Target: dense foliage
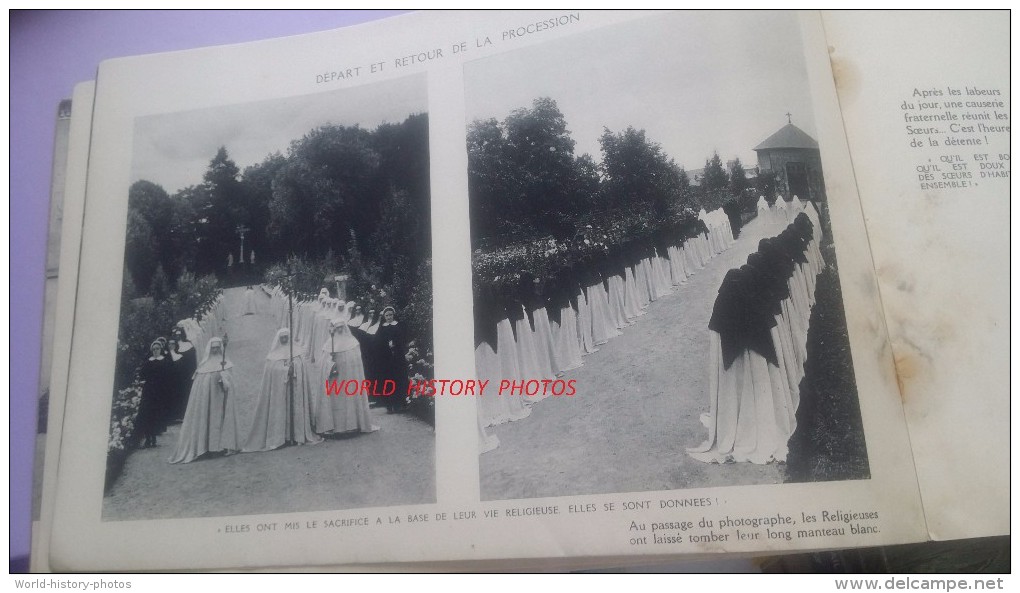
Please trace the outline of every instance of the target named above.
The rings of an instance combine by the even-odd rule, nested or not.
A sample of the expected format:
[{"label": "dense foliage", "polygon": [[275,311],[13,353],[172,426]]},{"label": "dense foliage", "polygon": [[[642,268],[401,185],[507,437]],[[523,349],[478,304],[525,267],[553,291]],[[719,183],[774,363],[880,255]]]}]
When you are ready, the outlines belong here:
[{"label": "dense foliage", "polygon": [[524,273],[542,277],[586,259],[594,251],[605,252],[627,241],[649,239],[661,230],[674,229],[684,234],[693,228],[699,209],[713,210],[726,204],[753,211],[754,201],[745,203],[753,191],[742,170],[731,178],[717,153],[707,161],[701,185],[693,185],[686,171],[642,131],[630,127],[619,133],[605,128],[600,138],[601,161],[597,164],[590,154],[574,155],[575,144],[564,117],[552,98],[537,98],[530,108],[515,109],[501,123],[493,118],[473,121],[468,130],[469,182],[470,186],[474,284],[514,284]]},{"label": "dense foliage", "polygon": [[408,266],[411,276],[430,255],[428,115],[416,113],[401,123],[384,123],[372,131],[355,126],[326,125],[314,129],[291,143],[285,154],[272,154],[241,172],[223,146],[211,160],[201,182],[169,195],[163,188],[146,180],[136,182],[130,189],[125,263],[132,282],[145,295],[150,295],[160,266],[171,285],[185,270],[200,275],[213,273],[226,281],[228,254],[239,259],[240,229],[245,229],[245,259],[255,250],[259,267],[284,262],[290,256],[299,256],[306,261],[322,260],[336,253],[339,265],[346,265],[346,255],[354,248],[360,251],[387,284]]},{"label": "dense foliage", "polygon": [[166,293],[159,296],[138,296],[129,278],[125,277],[119,323],[115,388],[119,390],[130,386],[135,379],[136,370],[150,354],[149,346],[153,340],[160,336],[169,337],[170,331],[178,321],[192,317],[199,321],[211,309],[221,294],[216,278],[210,275],[198,278],[189,272],[183,272],[178,277],[172,288],[167,288]]}]

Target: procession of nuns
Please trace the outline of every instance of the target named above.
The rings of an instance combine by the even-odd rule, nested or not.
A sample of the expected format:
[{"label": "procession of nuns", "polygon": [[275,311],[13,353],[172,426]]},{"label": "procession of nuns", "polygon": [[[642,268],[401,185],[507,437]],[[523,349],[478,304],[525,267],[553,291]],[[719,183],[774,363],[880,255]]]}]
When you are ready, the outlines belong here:
[{"label": "procession of nuns", "polygon": [[[330,297],[328,289],[323,288],[315,301],[298,302],[289,311],[288,298],[281,288],[260,286],[259,290],[269,297],[268,307],[279,322],[280,327],[268,345],[252,425],[244,428],[238,422],[238,401],[250,401],[237,397],[232,371],[233,365],[226,353],[227,340],[215,336],[207,341],[203,359],[194,372],[178,442],[170,458],[169,463],[188,463],[208,454],[270,451],[284,446],[321,443],[324,436],[375,432],[379,428],[371,423],[369,396],[363,392],[355,395],[327,393],[327,384],[335,380],[393,379],[399,385],[407,385],[406,346],[402,327],[395,318],[394,307],[385,307],[377,316],[375,310],[366,315],[353,303]],[[247,287],[242,315],[257,313],[259,306],[253,287]],[[390,396],[383,402],[389,414],[401,411],[402,398]]]},{"label": "procession of nuns", "polygon": [[[704,443],[686,450],[693,459],[708,463],[746,462],[760,464],[786,461],[788,442],[795,431],[800,385],[807,356],[807,336],[816,279],[825,264],[820,251],[820,220],[813,204],[794,198],[788,202],[780,197],[772,206],[761,197],[757,213],[766,234],[744,265],[728,271],[721,284],[709,323],[708,412],[700,417],[709,434]],[[618,272],[611,267],[579,276],[565,285],[535,282],[516,299],[487,293],[476,299],[476,367],[481,378],[494,379],[520,377],[552,378],[583,364],[582,358],[625,329],[653,300],[668,293],[717,254],[734,244],[733,232],[721,211],[700,214],[707,232],[626,259]],[[478,405],[480,449],[483,453],[498,447],[498,441],[485,427],[525,419],[541,398],[481,397]]]},{"label": "procession of nuns", "polygon": [[795,430],[800,386],[807,354],[807,336],[817,277],[825,265],[819,248],[820,230],[818,214],[810,202],[804,207],[796,198],[790,204],[777,200],[783,206],[762,209],[762,215],[778,221],[792,218],[792,222],[777,236],[760,240],[757,251],[748,256],[746,264],[730,270],[722,281],[710,320],[709,412],[700,416],[709,436],[701,445],[688,449],[688,455],[697,460],[710,463],[747,462],[758,464],[786,461],[789,441]]},{"label": "procession of nuns", "polygon": [[[646,312],[651,302],[670,294],[717,255],[730,248],[736,242],[729,217],[720,208],[711,212],[701,210],[697,224],[688,229],[665,229],[656,236],[632,240],[608,250],[606,254],[563,269],[547,280],[526,275],[517,286],[505,286],[500,293],[482,285],[476,290],[474,307],[475,323],[475,360],[478,377],[497,386],[502,379],[553,379],[584,364],[583,357],[598,351],[600,347],[619,335]],[[549,394],[541,393],[533,397],[500,397],[492,389],[477,400],[480,453],[492,451],[499,446],[498,439],[486,431],[487,427],[524,419],[531,414],[532,407]]]}]

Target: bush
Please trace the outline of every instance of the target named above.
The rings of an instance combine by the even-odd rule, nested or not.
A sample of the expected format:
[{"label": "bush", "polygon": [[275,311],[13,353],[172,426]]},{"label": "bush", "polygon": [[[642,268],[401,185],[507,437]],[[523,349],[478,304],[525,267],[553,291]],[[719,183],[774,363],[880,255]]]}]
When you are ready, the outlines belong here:
[{"label": "bush", "polygon": [[123,302],[121,308],[119,332],[117,346],[117,362],[114,388],[118,390],[132,385],[137,370],[150,354],[149,347],[153,340],[169,331],[177,321],[173,316],[171,309],[166,302],[156,303],[149,297],[142,297]]},{"label": "bush", "polygon": [[176,320],[191,318],[201,320],[214,306],[221,293],[216,277],[212,274],[198,278],[190,272],[184,272],[178,277],[174,291],[168,296],[168,303]]},{"label": "bush", "polygon": [[111,414],[111,426],[108,447],[108,452],[119,450],[126,450],[133,447],[135,438],[134,424],[140,404],[144,382],[136,378],[129,387],[117,391],[114,397]]},{"label": "bush", "polygon": [[111,413],[110,430],[108,444],[105,484],[105,491],[109,491],[123,470],[124,465],[129,454],[136,444],[135,423],[142,395],[143,382],[135,378],[130,386],[115,392]]},{"label": "bush", "polygon": [[216,278],[210,275],[197,280],[192,274],[185,272],[179,277],[174,289],[164,300],[156,300],[150,297],[122,298],[117,348],[117,362],[115,378],[115,389],[124,389],[132,384],[137,370],[150,354],[149,346],[157,337],[167,336],[178,320],[193,317],[200,320],[212,307],[221,294]]},{"label": "bush", "polygon": [[150,354],[150,345],[157,337],[167,336],[178,320],[193,317],[200,320],[213,307],[221,292],[215,278],[211,275],[198,279],[191,273],[185,272],[178,279],[173,290],[163,300],[156,300],[151,297],[133,298],[133,284],[124,281],[117,346],[113,399],[108,443],[106,489],[110,488],[119,475],[128,456],[136,444],[134,424],[138,411],[143,383],[138,378],[138,370]]},{"label": "bush", "polygon": [[805,376],[800,385],[801,400],[797,415],[797,430],[789,444],[789,482],[867,479],[870,474],[859,403],[838,277],[834,266],[829,266],[818,276],[816,288],[816,303],[812,311],[808,336],[808,357],[805,363]]},{"label": "bush", "polygon": [[643,211],[613,211],[590,214],[580,219],[574,237],[560,240],[549,237],[528,241],[523,241],[494,249],[477,249],[472,256],[473,288],[493,287],[498,294],[502,285],[516,287],[525,274],[541,278],[552,278],[558,271],[609,253],[617,247],[636,240],[650,240],[662,231],[674,232],[683,237],[695,234],[692,230],[698,221],[697,214],[690,208],[678,210],[658,219]]}]

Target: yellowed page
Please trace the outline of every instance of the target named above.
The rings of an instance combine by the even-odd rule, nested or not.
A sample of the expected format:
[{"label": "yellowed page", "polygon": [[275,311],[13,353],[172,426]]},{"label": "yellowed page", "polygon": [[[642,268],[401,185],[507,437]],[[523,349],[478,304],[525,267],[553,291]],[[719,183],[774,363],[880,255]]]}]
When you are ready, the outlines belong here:
[{"label": "yellowed page", "polygon": [[1010,135],[1009,14],[1005,12],[953,12],[826,12],[824,20],[836,84],[889,329],[929,532],[937,540],[1009,534],[1010,391],[1009,378],[1009,293]]},{"label": "yellowed page", "polygon": [[[180,570],[522,560],[565,566],[579,558],[650,559],[919,542],[925,535],[917,487],[870,255],[818,14],[543,12],[420,13],[361,27],[306,36],[107,62],[99,70],[81,253],[81,277],[74,328],[90,338],[72,351],[50,560],[54,570]],[[185,123],[196,112],[218,115],[181,142],[188,149],[240,112],[253,115],[237,127],[238,133],[270,129],[300,107],[327,100],[334,120],[377,126],[367,115],[376,105],[407,104],[428,109],[436,378],[466,378],[474,374],[467,129],[476,113],[503,118],[505,112],[476,98],[486,74],[504,72],[508,86],[530,84],[528,100],[552,92],[534,82],[558,79],[536,73],[559,68],[588,79],[562,92],[588,90],[571,122],[571,132],[599,135],[602,126],[573,124],[610,105],[633,121],[651,112],[657,120],[635,122],[656,138],[675,128],[683,142],[720,142],[720,152],[746,151],[789,122],[786,110],[818,140],[845,318],[845,330],[866,450],[866,470],[850,477],[788,481],[784,463],[702,463],[686,454],[704,435],[696,412],[669,415],[653,405],[602,418],[623,424],[648,446],[669,445],[668,454],[653,455],[657,478],[634,477],[629,463],[594,452],[580,466],[599,483],[553,494],[485,494],[480,473],[492,463],[479,455],[479,427],[474,398],[436,397],[434,497],[401,504],[378,502],[389,492],[385,467],[370,482],[379,498],[357,503],[310,497],[310,502],[251,511],[275,458],[306,453],[298,447],[168,465],[171,442],[161,437],[160,449],[134,452],[124,476],[139,476],[135,490],[104,498],[130,183],[137,171],[132,161],[157,134],[135,132],[154,121]],[[599,438],[582,433],[518,460],[554,475],[579,466],[562,460],[594,450]],[[660,390],[678,409],[681,400],[698,413],[708,410],[706,389],[696,387],[691,382],[665,386],[636,381],[632,392],[612,393],[611,402]],[[170,513],[157,504],[140,505],[131,517],[106,512],[113,502],[144,502],[198,476],[209,478],[182,498],[188,508]],[[637,86],[600,74],[609,59],[651,87],[668,77],[669,91],[637,101],[624,100]],[[358,442],[340,440],[307,450],[310,457],[329,451],[354,465],[362,461],[348,454]],[[783,98],[769,97],[747,80],[774,83],[777,78]],[[139,468],[180,479],[157,488]],[[674,423],[658,433],[643,425],[656,415]],[[700,378],[708,375],[706,351],[692,354]],[[683,161],[693,170],[711,151],[711,145]],[[686,78],[664,63],[666,57],[692,69]],[[297,479],[286,494],[306,495],[309,485]],[[767,38],[764,23],[781,27],[784,35]],[[556,402],[536,403],[533,422]],[[570,403],[579,410],[589,402],[583,392]],[[701,103],[699,108],[680,108],[678,98]],[[695,436],[681,432],[680,423],[699,427]],[[358,438],[388,439],[393,429]],[[161,164],[162,172],[176,172],[176,160]],[[621,131],[628,123],[622,117],[608,122]],[[684,302],[677,296],[672,310],[684,312]],[[702,476],[698,481],[681,482],[686,473]],[[632,64],[618,64],[617,48]],[[274,471],[303,467],[296,461]],[[768,101],[768,114],[754,111]],[[539,476],[536,486],[555,482]]]}]

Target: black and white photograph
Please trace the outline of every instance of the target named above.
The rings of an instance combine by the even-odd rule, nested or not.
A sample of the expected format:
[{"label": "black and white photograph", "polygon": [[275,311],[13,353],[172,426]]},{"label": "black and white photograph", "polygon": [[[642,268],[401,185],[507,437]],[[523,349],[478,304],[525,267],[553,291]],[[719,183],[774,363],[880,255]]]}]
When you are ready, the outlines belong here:
[{"label": "black and white photograph", "polygon": [[482,501],[728,486],[867,479],[870,473],[831,230],[813,106],[798,18],[794,13],[672,13],[614,25],[464,64],[477,376],[492,383],[477,405],[482,444],[479,458]]},{"label": "black and white photograph", "polygon": [[149,520],[379,507],[435,502],[435,419],[433,398],[406,395],[408,382],[433,378],[433,306],[431,256],[428,99],[424,74],[373,84],[300,96],[138,117],[134,123],[114,389],[107,456],[103,520]]}]

